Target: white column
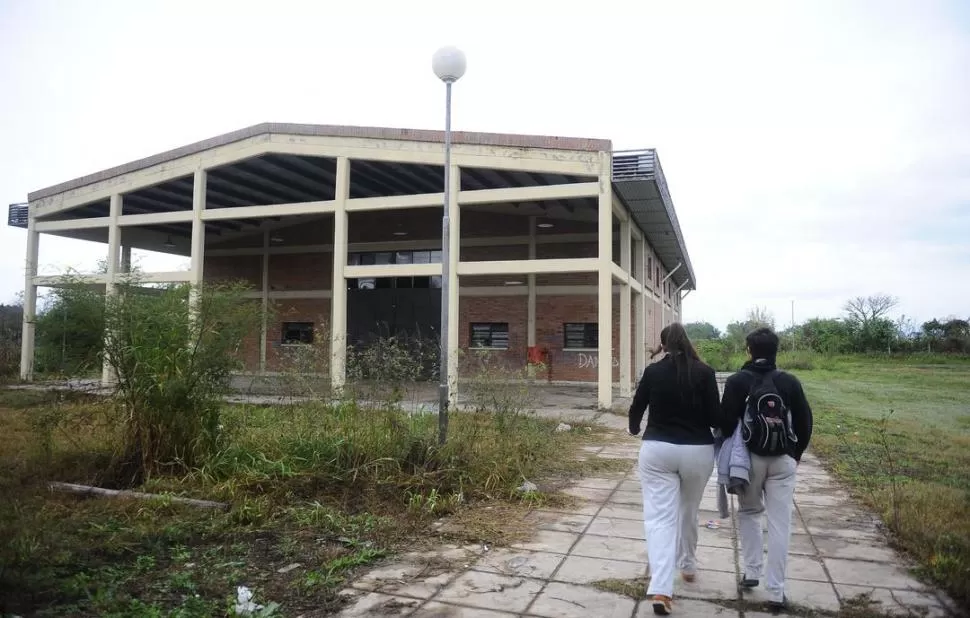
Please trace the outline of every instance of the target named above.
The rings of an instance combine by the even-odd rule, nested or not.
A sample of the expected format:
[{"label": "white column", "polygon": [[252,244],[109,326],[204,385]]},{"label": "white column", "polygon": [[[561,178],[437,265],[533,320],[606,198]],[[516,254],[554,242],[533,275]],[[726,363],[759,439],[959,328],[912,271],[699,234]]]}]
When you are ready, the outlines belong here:
[{"label": "white column", "polygon": [[261,293],[261,322],[259,352],[259,372],[264,373],[266,369],[268,326],[269,260],[270,231],[264,231],[263,243],[261,284],[262,288]]},{"label": "white column", "polygon": [[645,257],[645,239],[642,235],[636,241],[634,255],[635,263],[634,267],[638,280],[641,284],[641,290],[634,299],[634,327],[635,331],[634,340],[635,347],[634,360],[634,370],[633,381],[637,381],[645,367],[646,361],[646,350],[647,342],[646,335],[645,298],[646,294]]},{"label": "white column", "polygon": [[[527,345],[531,347],[536,345],[536,295],[537,291],[535,274],[530,274],[527,276],[528,286],[527,334]],[[529,237],[528,260],[535,260],[537,255],[536,244],[536,216],[529,216]]]},{"label": "white column", "polygon": [[460,211],[458,200],[458,196],[460,192],[460,168],[456,165],[452,165],[450,171],[450,199],[448,203],[450,223],[449,275],[448,334],[448,360],[449,408],[456,406],[458,390],[459,345],[459,281],[458,274],[460,258],[460,240],[461,234]]},{"label": "white column", "polygon": [[36,308],[37,304],[37,286],[33,283],[38,271],[39,247],[39,233],[35,231],[35,221],[32,213],[30,213],[28,222],[25,267],[25,287],[24,292],[20,374],[23,381],[32,381],[34,377],[35,333]]},{"label": "white column", "polygon": [[207,172],[201,168],[194,172],[193,195],[193,214],[191,236],[190,271],[190,282],[191,286],[189,300],[190,319],[194,321],[198,308],[199,297],[204,279],[204,259],[205,229],[202,217],[206,202],[207,180]]},{"label": "white column", "polygon": [[622,270],[628,275],[627,280],[620,282],[620,367],[619,376],[621,397],[629,397],[632,387],[631,374],[631,346],[632,342],[631,327],[631,287],[629,283],[629,277],[632,273],[631,256],[631,228],[629,218],[625,221],[621,221],[620,232],[620,262]]},{"label": "white column", "polygon": [[[106,303],[112,302],[112,298],[116,292],[116,282],[121,253],[120,239],[121,229],[117,223],[122,211],[122,197],[119,193],[110,196],[108,239],[108,247],[106,281],[105,289]],[[102,386],[112,386],[117,380],[105,354],[102,370]],[[104,335],[106,341],[111,337],[111,333],[106,331]]]},{"label": "white column", "polygon": [[612,312],[612,221],[613,215],[612,206],[611,157],[610,153],[602,152],[600,156],[601,169],[599,177],[598,216],[598,258],[599,262],[598,279],[598,406],[602,409],[608,409],[612,407],[613,368],[612,363],[612,335],[613,331]]},{"label": "white column", "polygon": [[348,217],[345,204],[350,194],[350,160],[346,157],[337,158],[336,173],[333,254],[330,332],[331,344],[331,387],[336,392],[342,390],[346,381],[347,285],[345,277],[348,249]]}]

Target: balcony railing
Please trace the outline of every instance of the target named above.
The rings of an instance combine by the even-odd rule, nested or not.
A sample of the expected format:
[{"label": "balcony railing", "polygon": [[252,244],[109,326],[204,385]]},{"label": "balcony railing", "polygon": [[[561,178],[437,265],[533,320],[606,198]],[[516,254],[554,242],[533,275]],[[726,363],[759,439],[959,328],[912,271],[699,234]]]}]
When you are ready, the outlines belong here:
[{"label": "balcony railing", "polygon": [[28,226],[28,203],[17,203],[15,204],[10,204],[8,208],[8,226],[26,229]]}]

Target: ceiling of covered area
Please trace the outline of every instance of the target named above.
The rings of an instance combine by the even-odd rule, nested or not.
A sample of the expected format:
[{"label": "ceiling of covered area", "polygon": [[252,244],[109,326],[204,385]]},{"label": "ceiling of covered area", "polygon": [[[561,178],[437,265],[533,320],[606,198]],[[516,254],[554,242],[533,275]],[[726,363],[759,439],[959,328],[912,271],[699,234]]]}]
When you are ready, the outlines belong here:
[{"label": "ceiling of covered area", "polygon": [[[332,200],[335,192],[336,176],[336,158],[270,153],[211,169],[207,173],[206,207],[210,209]],[[443,166],[397,163],[354,159],[351,163],[350,198],[361,198],[443,192]],[[176,212],[192,209],[193,177],[186,176],[126,193],[123,197],[122,215]],[[469,168],[462,168],[462,189],[471,190],[562,184],[589,181],[587,177]],[[124,228],[125,244],[141,249],[186,255],[192,224],[185,222],[156,224]],[[237,219],[206,222],[206,242],[217,244],[300,223],[306,217],[269,217],[261,219]],[[537,216],[586,219],[590,214],[584,211],[589,202],[575,199],[520,204],[520,214],[533,214]],[[103,199],[62,212],[45,219],[53,221],[109,216],[109,200]],[[98,241],[107,234],[104,230],[67,230],[57,235]]]}]

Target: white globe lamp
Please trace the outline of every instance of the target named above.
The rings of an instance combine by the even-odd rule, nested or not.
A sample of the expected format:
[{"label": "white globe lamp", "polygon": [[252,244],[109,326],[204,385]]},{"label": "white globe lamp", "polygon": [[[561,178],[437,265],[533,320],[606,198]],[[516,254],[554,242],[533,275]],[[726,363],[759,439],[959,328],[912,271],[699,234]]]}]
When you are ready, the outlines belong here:
[{"label": "white globe lamp", "polygon": [[460,79],[464,74],[466,69],[466,58],[464,53],[456,47],[452,46],[445,46],[436,51],[432,58],[432,68],[437,77],[446,83],[453,83]]}]

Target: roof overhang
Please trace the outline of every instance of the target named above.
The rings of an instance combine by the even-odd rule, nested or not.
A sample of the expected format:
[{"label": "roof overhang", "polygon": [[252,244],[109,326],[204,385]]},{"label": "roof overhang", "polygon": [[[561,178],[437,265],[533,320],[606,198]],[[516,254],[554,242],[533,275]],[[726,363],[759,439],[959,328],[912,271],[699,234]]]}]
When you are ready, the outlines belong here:
[{"label": "roof overhang", "polygon": [[684,289],[696,289],[696,279],[676,213],[656,151],[652,148],[641,150],[617,151],[613,153],[612,175],[614,192],[623,203],[668,272],[676,270],[671,278],[675,285]]}]

